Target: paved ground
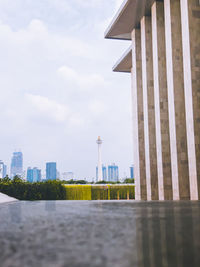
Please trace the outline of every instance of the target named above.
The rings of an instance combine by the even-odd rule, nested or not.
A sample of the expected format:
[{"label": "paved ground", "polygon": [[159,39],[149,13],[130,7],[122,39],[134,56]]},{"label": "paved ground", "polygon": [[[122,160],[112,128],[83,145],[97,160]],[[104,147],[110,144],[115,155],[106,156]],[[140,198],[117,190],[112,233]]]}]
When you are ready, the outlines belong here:
[{"label": "paved ground", "polygon": [[81,202],[61,201],[50,201],[48,202],[18,202],[0,205],[0,267],[7,267],[91,267],[135,267],[139,266],[156,267],[174,267],[183,266],[187,267],[200,266],[200,202],[153,202],[149,203],[129,201],[125,202],[121,201],[116,202],[94,201],[89,202],[85,201]]},{"label": "paved ground", "polygon": [[2,193],[0,193],[0,204],[3,203],[17,201],[16,199],[8,196]]}]

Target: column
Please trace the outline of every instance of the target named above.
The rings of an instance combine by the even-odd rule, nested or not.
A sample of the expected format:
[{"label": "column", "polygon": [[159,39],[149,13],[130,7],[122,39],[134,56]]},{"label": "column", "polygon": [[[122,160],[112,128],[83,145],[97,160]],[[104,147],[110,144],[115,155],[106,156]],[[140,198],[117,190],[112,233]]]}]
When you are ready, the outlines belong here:
[{"label": "column", "polygon": [[152,36],[151,17],[144,16],[141,20],[141,40],[142,62],[142,78],[143,94],[144,116],[144,128],[145,150],[146,177],[147,183],[147,200],[158,200],[158,186],[157,163],[156,143],[155,122],[154,96],[153,72],[153,68],[152,45]]},{"label": "column", "polygon": [[190,199],[189,176],[188,162],[187,145],[186,125],[185,102],[184,88],[183,75],[183,63],[182,44],[181,23],[180,4],[180,0],[164,0],[165,18],[166,54],[167,70],[168,99],[169,120],[170,132],[170,146],[171,152],[173,196],[173,200],[184,199]]},{"label": "column", "polygon": [[181,0],[181,11],[182,39],[183,55],[184,77],[185,100],[186,114],[187,136],[188,148],[189,170],[190,191],[190,195],[192,200],[198,200],[200,196],[200,103],[200,37],[200,2],[196,0]]},{"label": "column", "polygon": [[153,67],[154,87],[155,115],[156,133],[157,155],[158,181],[159,200],[173,200],[172,189],[171,166],[170,146],[169,127],[168,100],[167,86],[166,67],[166,61],[165,38],[164,13],[164,6],[163,2],[156,2],[152,6],[152,36],[153,44],[152,42],[153,52]]},{"label": "column", "polygon": [[144,139],[144,125],[143,106],[143,102],[142,79],[142,74],[141,51],[141,34],[139,29],[135,29],[132,33],[132,69],[131,73],[132,83],[132,106],[133,112],[132,110],[133,118],[133,132],[134,140],[133,138],[134,146],[134,159],[135,181],[136,186],[135,191],[135,200],[147,200],[146,184],[146,180],[145,163],[144,165],[145,160]]}]

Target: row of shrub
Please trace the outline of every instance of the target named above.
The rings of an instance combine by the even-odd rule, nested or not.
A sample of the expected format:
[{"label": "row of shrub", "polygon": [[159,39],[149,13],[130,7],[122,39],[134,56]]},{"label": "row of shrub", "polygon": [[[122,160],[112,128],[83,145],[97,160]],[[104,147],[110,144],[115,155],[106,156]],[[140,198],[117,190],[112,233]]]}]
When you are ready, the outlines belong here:
[{"label": "row of shrub", "polygon": [[103,185],[99,186],[95,185],[65,185],[66,191],[66,199],[69,200],[113,200],[134,199],[135,197],[135,189],[134,185]]},{"label": "row of shrub", "polygon": [[135,194],[134,185],[93,185],[85,184],[79,185],[75,184],[67,185],[62,184],[62,182],[58,181],[50,181],[34,183],[31,183],[23,181],[16,176],[13,180],[7,179],[9,178],[0,179],[0,192],[1,192],[10,196],[16,198],[20,200],[78,200],[103,200],[126,199],[134,199]]},{"label": "row of shrub", "polygon": [[13,179],[15,180],[5,179],[0,179],[0,192],[1,192],[10,196],[16,198],[20,200],[62,200],[66,199],[66,192],[65,188],[61,183],[56,181],[52,181],[33,183],[25,182],[18,178]]}]

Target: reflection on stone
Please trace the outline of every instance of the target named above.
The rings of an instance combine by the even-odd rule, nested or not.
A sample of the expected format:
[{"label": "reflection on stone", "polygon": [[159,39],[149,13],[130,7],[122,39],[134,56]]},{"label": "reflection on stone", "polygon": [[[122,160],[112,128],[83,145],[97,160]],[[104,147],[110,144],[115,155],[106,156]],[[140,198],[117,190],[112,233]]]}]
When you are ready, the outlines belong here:
[{"label": "reflection on stone", "polygon": [[200,202],[147,202],[125,201],[60,201],[56,202],[52,201],[39,202],[23,202],[0,205],[0,246],[2,252],[0,256],[1,266],[10,266],[15,267],[28,266],[32,267],[39,266],[54,266],[58,267],[69,266],[120,267],[180,267],[200,267]]},{"label": "reflection on stone", "polygon": [[15,203],[10,205],[9,204],[10,218],[11,222],[14,223],[18,224],[21,223],[21,204],[19,203]]}]

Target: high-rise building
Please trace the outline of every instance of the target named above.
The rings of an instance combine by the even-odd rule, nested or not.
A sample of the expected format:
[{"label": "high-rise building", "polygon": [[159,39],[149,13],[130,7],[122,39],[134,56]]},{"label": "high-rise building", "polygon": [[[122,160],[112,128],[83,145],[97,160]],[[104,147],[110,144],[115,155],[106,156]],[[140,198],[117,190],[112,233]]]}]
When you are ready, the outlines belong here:
[{"label": "high-rise building", "polygon": [[29,167],[27,170],[27,181],[31,183],[36,182],[40,182],[41,180],[41,170],[36,167],[32,168]]},{"label": "high-rise building", "polygon": [[117,182],[119,179],[119,170],[117,164],[116,166],[114,162],[113,164],[108,166],[108,181],[110,181]]},{"label": "high-rise building", "polygon": [[7,167],[1,159],[0,161],[0,178],[5,178],[7,174]]},{"label": "high-rise building", "polygon": [[130,168],[130,178],[133,179],[134,177],[134,168],[133,164]]},{"label": "high-rise building", "polygon": [[151,0],[125,0],[106,31],[105,37],[110,39],[131,40],[131,45],[112,69],[117,72],[131,73],[132,115],[134,132],[133,137],[133,148],[135,175],[135,200],[200,200],[200,151],[199,147],[200,141],[200,107],[199,102],[200,74],[200,0],[167,0],[161,1]]},{"label": "high-rise building", "polygon": [[4,168],[4,164],[3,161],[0,161],[0,178],[4,178],[4,177],[3,174],[4,176],[3,172]]},{"label": "high-rise building", "polygon": [[[102,173],[103,181],[107,181],[107,170],[106,166],[102,165]],[[98,181],[98,167],[96,167],[96,181]]]},{"label": "high-rise building", "polygon": [[7,165],[4,164],[3,173],[3,177],[4,179],[7,175]]},{"label": "high-rise building", "polygon": [[56,180],[57,176],[57,173],[56,162],[49,162],[47,163],[46,164],[46,180]]},{"label": "high-rise building", "polygon": [[22,152],[14,152],[12,157],[11,164],[11,178],[12,178],[17,175],[17,176],[21,177],[23,173],[23,156]]}]

